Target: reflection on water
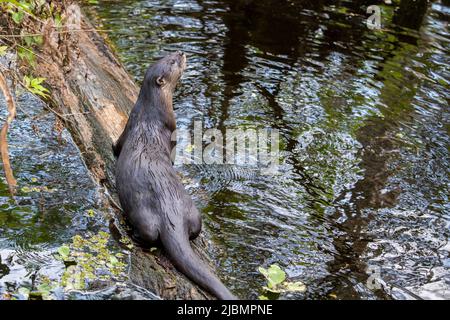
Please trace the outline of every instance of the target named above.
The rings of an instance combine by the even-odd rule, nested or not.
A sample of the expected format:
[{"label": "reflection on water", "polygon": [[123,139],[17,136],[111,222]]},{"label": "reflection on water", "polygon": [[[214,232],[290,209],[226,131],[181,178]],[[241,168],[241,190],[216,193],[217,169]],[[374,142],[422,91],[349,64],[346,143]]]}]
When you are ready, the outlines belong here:
[{"label": "reflection on water", "polygon": [[[109,33],[128,69],[140,82],[147,66],[166,52],[181,49],[189,55],[189,66],[176,96],[177,121],[180,128],[191,128],[195,120],[203,120],[206,128],[271,127],[279,129],[282,136],[282,163],[279,176],[264,176],[247,169],[206,166],[186,166],[178,168],[196,182],[189,187],[205,215],[205,222],[218,248],[214,254],[223,279],[241,297],[256,298],[264,281],[256,267],[279,263],[291,276],[308,284],[308,291],[303,295],[286,298],[331,298],[398,299],[441,297],[450,298],[449,185],[449,92],[448,88],[449,42],[448,25],[450,6],[449,1],[395,0],[391,6],[379,1],[222,0],[218,1],[184,0],[125,1],[99,1],[99,5],[87,8],[98,27],[115,31]],[[60,235],[66,233],[58,207],[48,211],[46,226],[34,222],[37,202],[29,202],[9,214],[0,225],[2,243],[16,237],[35,243],[46,243],[50,232]],[[383,31],[371,31],[365,25],[367,5],[378,3],[382,8]],[[0,280],[8,267],[0,260]],[[19,228],[17,222],[31,222]],[[375,277],[382,286],[372,285]]]},{"label": "reflection on water", "polygon": [[[183,50],[189,54],[189,66],[176,96],[175,108],[179,128],[191,128],[195,119],[203,120],[206,128],[272,127],[280,130],[282,137],[282,163],[280,175],[267,177],[246,169],[208,166],[186,166],[179,168],[197,182],[190,190],[197,197],[206,217],[206,223],[220,249],[216,254],[218,265],[227,284],[243,297],[256,298],[264,281],[256,272],[258,266],[279,263],[291,277],[300,279],[308,285],[307,294],[293,298],[360,298],[369,299],[450,297],[449,188],[449,92],[448,87],[449,43],[448,24],[450,7],[448,1],[399,0],[388,6],[380,1],[317,1],[274,0],[168,1],[150,0],[146,1],[100,1],[99,5],[87,9],[99,27],[113,31],[109,33],[128,69],[140,82],[148,65],[168,51]],[[369,30],[365,24],[367,5],[378,4],[382,7],[383,30]],[[371,285],[373,277],[382,285]]]}]

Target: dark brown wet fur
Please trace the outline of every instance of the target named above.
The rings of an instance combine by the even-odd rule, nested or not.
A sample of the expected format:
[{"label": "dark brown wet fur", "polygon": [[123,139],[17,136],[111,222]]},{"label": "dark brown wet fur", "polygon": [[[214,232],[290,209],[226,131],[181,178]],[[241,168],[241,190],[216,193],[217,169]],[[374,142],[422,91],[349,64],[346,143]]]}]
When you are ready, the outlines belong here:
[{"label": "dark brown wet fur", "polygon": [[172,146],[171,137],[176,125],[172,102],[173,92],[186,66],[186,56],[179,51],[165,57],[148,69],[137,101],[131,113],[125,129],[114,148],[114,152],[118,159],[116,171],[116,182],[120,201],[126,217],[133,229],[133,237],[144,246],[162,245],[176,268],[203,288],[221,299],[236,299],[233,295],[212,272],[209,268],[192,250],[189,240],[197,237],[201,230],[201,215],[179,179],[172,165],[171,156]]}]

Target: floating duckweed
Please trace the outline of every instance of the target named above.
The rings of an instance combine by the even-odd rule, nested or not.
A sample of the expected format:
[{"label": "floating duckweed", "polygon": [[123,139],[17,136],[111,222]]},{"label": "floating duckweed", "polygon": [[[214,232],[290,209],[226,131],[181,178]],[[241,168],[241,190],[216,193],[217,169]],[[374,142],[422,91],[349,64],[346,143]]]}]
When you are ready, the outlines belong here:
[{"label": "floating duckweed", "polygon": [[24,193],[28,193],[35,192],[37,193],[44,192],[52,193],[58,190],[56,189],[51,189],[46,186],[36,186],[28,187],[30,186],[25,186],[21,188],[21,192]]},{"label": "floating duckweed", "polygon": [[31,188],[27,187],[22,187],[21,190],[21,192],[26,193],[27,193],[31,192]]},{"label": "floating duckweed", "polygon": [[58,253],[64,262],[71,261],[74,263],[66,268],[61,280],[61,285],[67,290],[83,290],[87,289],[92,281],[98,280],[107,282],[113,280],[117,282],[125,281],[127,277],[126,272],[126,263],[123,261],[124,255],[120,253],[114,253],[109,250],[107,246],[109,239],[109,234],[102,231],[97,234],[84,239],[79,235],[74,236],[71,244],[67,246],[63,246],[58,249]]},{"label": "floating duckweed", "polygon": [[61,246],[57,251],[63,260],[65,261],[69,258],[70,248],[67,246]]},{"label": "floating duckweed", "polygon": [[120,240],[120,243],[124,244],[129,250],[131,250],[135,247],[134,246],[130,239],[126,237],[122,237]]},{"label": "floating duckweed", "polygon": [[52,295],[52,291],[58,287],[58,283],[53,281],[47,277],[41,275],[40,279],[40,283],[37,287],[35,292],[32,292],[36,295],[40,295],[43,300],[51,300],[53,299]]},{"label": "floating duckweed", "polygon": [[86,210],[88,211],[86,212],[88,216],[92,218],[93,217],[95,217],[95,211],[92,209],[88,209],[90,210]]}]

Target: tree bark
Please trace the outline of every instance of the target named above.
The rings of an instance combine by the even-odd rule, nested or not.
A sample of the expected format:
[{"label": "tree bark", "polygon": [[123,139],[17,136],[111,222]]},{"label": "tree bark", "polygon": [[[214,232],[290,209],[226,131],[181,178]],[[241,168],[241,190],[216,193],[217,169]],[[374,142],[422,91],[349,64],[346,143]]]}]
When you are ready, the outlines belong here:
[{"label": "tree bark", "polygon": [[[72,4],[66,8],[63,17],[64,26],[58,30],[50,19],[40,28],[44,35],[44,43],[39,54],[40,58],[35,70],[38,77],[45,77],[51,93],[51,105],[63,119],[80,149],[87,166],[98,183],[106,187],[115,198],[114,173],[115,159],[112,152],[112,145],[118,138],[123,130],[130,112],[137,98],[138,88],[127,73],[122,65],[108,46],[105,40],[92,26],[76,4]],[[134,283],[147,289],[166,299],[207,299],[211,298],[176,270],[161,253],[147,253],[138,248],[132,252],[130,278]],[[205,256],[205,239],[198,241],[197,247],[199,254]]]}]

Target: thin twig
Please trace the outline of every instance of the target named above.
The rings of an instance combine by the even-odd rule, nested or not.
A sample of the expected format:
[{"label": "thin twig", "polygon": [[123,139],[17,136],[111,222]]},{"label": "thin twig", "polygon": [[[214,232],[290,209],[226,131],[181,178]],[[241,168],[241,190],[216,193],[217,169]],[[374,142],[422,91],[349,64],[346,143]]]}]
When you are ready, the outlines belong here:
[{"label": "thin twig", "polygon": [[[65,34],[73,32],[96,32],[94,31],[101,32],[113,32],[113,30],[105,29],[98,29],[92,28],[90,29],[76,29],[61,31],[54,32],[54,33],[59,34]],[[22,34],[0,34],[0,37],[9,38],[20,38],[25,37],[40,36],[44,35],[44,32],[40,33]],[[55,28],[57,27],[52,27]]]},{"label": "thin twig", "polygon": [[[65,121],[74,122],[70,119],[68,119],[68,117],[78,115],[78,113],[62,114],[58,112],[52,108],[44,101],[43,100],[44,106],[44,108],[55,114],[58,117],[64,120]],[[19,83],[22,87],[26,89],[27,88],[25,84],[18,78],[18,76],[13,73],[12,75],[17,83]],[[42,101],[42,98],[28,90],[28,92],[36,98]],[[53,103],[55,105],[56,105],[55,101],[50,96],[46,98]],[[5,70],[0,64],[0,71],[6,72],[8,70]],[[84,113],[79,113],[80,114],[87,114],[91,112],[86,112]]]},{"label": "thin twig", "polygon": [[36,56],[45,62],[49,64],[50,62],[40,55],[25,47],[21,45],[20,45],[12,40],[8,39],[9,38],[5,38],[3,39],[13,44],[14,45],[32,53],[32,54]]},{"label": "thin twig", "polygon": [[11,196],[14,196],[16,190],[17,182],[14,177],[10,162],[9,152],[8,148],[7,137],[8,130],[10,125],[14,119],[16,115],[16,105],[10,90],[7,83],[6,79],[2,71],[0,71],[0,88],[4,95],[8,110],[9,113],[0,133],[0,149],[2,161],[6,179],[9,189]]},{"label": "thin twig", "polygon": [[86,112],[71,113],[67,113],[60,115],[63,117],[75,116],[80,115],[84,115],[91,114],[91,112],[90,111],[86,111]]}]

